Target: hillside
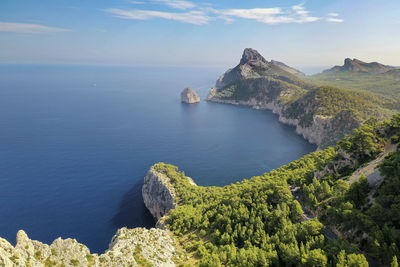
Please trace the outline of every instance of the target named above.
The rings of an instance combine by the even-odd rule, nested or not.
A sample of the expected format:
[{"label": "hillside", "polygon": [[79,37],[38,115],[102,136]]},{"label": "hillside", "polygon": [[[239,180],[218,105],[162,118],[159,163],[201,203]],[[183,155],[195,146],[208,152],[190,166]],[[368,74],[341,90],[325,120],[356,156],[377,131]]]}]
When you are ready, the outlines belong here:
[{"label": "hillside", "polygon": [[338,87],[349,90],[358,90],[371,92],[380,95],[382,99],[386,102],[385,105],[388,109],[400,110],[400,69],[378,63],[365,63],[359,64],[356,62],[362,62],[357,60],[349,61],[353,62],[342,66],[337,66],[318,74],[305,78],[310,82],[320,85],[328,85]]},{"label": "hillside", "polygon": [[302,72],[285,64],[285,63],[274,60],[271,60],[270,63],[277,66],[286,71],[294,75],[304,76],[306,75]]},{"label": "hillside", "polygon": [[382,119],[390,117],[392,113],[389,109],[393,103],[382,97],[360,91],[353,91],[349,92],[338,88],[318,85],[298,75],[294,75],[274,64],[265,60],[255,49],[245,49],[240,63],[234,68],[229,70],[216,81],[216,88],[211,90],[207,100],[211,101],[232,104],[248,105],[258,109],[269,109],[279,114],[281,122],[296,126],[296,132],[302,135],[309,141],[316,144],[321,148],[332,145],[352,129],[358,127],[367,119],[372,116]]},{"label": "hillside", "polygon": [[[165,220],[168,226],[180,239],[183,245],[189,248],[192,257],[198,260],[201,266],[258,266],[273,265],[328,266],[369,266],[361,252],[362,251],[376,260],[368,259],[373,264],[379,263],[387,265],[396,260],[400,255],[399,213],[398,196],[400,189],[400,152],[386,152],[383,144],[400,141],[400,115],[396,115],[390,122],[379,123],[370,121],[341,140],[337,146],[313,153],[269,173],[225,187],[201,187],[191,184],[182,171],[178,172],[176,167],[165,164],[157,164],[156,168],[169,177],[179,198],[178,207],[170,212]],[[366,178],[362,176],[355,181],[348,181],[348,177],[359,168],[376,164],[375,158],[380,158],[380,172],[385,179],[377,189],[373,197],[373,204],[367,204],[367,199],[373,189]],[[297,186],[300,190],[300,200],[302,205],[293,197],[289,189],[289,185]],[[313,219],[304,217],[303,206],[316,217]],[[324,225],[331,229],[339,238],[325,230]]]}]

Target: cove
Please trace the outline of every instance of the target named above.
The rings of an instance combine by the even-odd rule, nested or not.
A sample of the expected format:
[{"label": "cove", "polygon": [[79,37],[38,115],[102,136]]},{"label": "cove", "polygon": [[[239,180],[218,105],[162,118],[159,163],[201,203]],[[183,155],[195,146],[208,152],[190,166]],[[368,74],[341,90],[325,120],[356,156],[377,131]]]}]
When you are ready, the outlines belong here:
[{"label": "cove", "polygon": [[191,105],[180,103],[180,91],[188,85],[196,90],[202,99],[224,69],[212,68],[176,68],[22,65],[0,65],[0,236],[14,242],[17,230],[24,229],[32,239],[48,243],[59,237],[76,239],[90,248],[92,252],[102,253],[119,227],[154,227],[154,221],[144,206],[141,195],[143,177],[150,166],[159,161],[177,165],[200,186],[222,186],[269,171],[299,158],[317,148],[295,133],[294,128],[280,123],[276,115],[267,110],[254,110],[246,107],[204,102]]}]

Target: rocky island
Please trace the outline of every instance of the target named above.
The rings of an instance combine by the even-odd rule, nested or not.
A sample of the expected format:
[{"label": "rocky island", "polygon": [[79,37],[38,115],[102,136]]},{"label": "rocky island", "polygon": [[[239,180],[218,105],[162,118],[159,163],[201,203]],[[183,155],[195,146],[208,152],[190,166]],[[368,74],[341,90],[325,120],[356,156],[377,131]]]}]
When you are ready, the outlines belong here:
[{"label": "rocky island", "polygon": [[195,103],[196,103],[200,102],[200,98],[198,95],[194,90],[189,87],[186,87],[181,93],[181,102],[190,104]]}]

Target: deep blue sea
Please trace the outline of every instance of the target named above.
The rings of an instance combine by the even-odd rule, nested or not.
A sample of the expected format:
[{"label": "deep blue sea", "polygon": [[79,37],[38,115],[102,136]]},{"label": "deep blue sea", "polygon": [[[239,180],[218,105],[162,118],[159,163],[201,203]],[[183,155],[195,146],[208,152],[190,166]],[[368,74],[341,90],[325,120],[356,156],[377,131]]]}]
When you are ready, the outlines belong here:
[{"label": "deep blue sea", "polygon": [[272,170],[315,150],[315,146],[311,145],[295,133],[293,128],[279,123],[277,116],[268,111],[253,110],[245,107],[203,102],[190,105],[180,103],[180,91],[187,86],[192,86],[204,100],[208,90],[224,70],[215,68],[179,68],[24,65],[0,65],[0,236],[14,243],[18,229],[24,229],[31,238],[49,243],[58,237],[75,238],[89,247],[92,252],[102,253],[119,227],[153,227],[154,221],[142,202],[141,192],[142,180],[150,166],[161,161],[178,166],[199,185],[211,185],[222,186]]}]

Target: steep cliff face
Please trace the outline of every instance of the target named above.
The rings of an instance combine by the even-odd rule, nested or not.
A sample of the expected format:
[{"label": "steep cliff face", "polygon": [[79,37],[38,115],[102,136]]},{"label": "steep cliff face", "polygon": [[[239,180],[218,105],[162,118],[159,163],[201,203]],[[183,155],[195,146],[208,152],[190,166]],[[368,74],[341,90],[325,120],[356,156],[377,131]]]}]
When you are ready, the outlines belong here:
[{"label": "steep cliff face", "polygon": [[142,188],[142,194],[145,205],[152,215],[157,221],[161,218],[168,213],[169,210],[176,208],[176,192],[169,179],[166,175],[158,171],[152,166],[144,178],[144,184]]},{"label": "steep cliff face", "polygon": [[[145,205],[152,215],[157,222],[156,225],[157,228],[165,229],[166,227],[165,222],[166,216],[171,209],[175,209],[178,204],[178,198],[177,193],[173,185],[173,181],[166,174],[161,171],[163,163],[159,163],[152,166],[149,170],[144,178],[144,184],[142,188],[142,195]],[[197,186],[193,180],[189,177],[186,177],[185,183],[186,182],[192,185]]]},{"label": "steep cliff face", "polygon": [[175,244],[168,231],[159,229],[151,229],[137,228],[133,229],[121,228],[113,238],[107,251],[103,254],[91,254],[88,248],[74,239],[64,239],[58,238],[50,245],[44,244],[38,241],[32,240],[28,237],[24,231],[20,230],[17,235],[17,242],[15,247],[4,239],[0,238],[0,266],[69,266],[143,266],[144,263],[155,266],[175,266],[173,258],[178,256],[175,249]]},{"label": "steep cliff face", "polygon": [[287,118],[284,114],[285,105],[277,101],[273,101],[268,103],[263,103],[258,101],[254,98],[246,101],[230,100],[226,100],[214,98],[210,98],[209,101],[228,104],[250,106],[255,109],[263,109],[270,110],[274,113],[279,115],[279,121],[288,125],[294,126],[296,133],[303,136],[309,142],[318,146],[318,150],[328,145],[333,145],[335,141],[343,137],[344,133],[349,131],[354,128],[359,127],[359,122],[355,120],[349,120],[346,118],[344,122],[342,116],[329,117],[318,115],[313,116],[311,124],[306,127],[301,126],[299,119]]}]

